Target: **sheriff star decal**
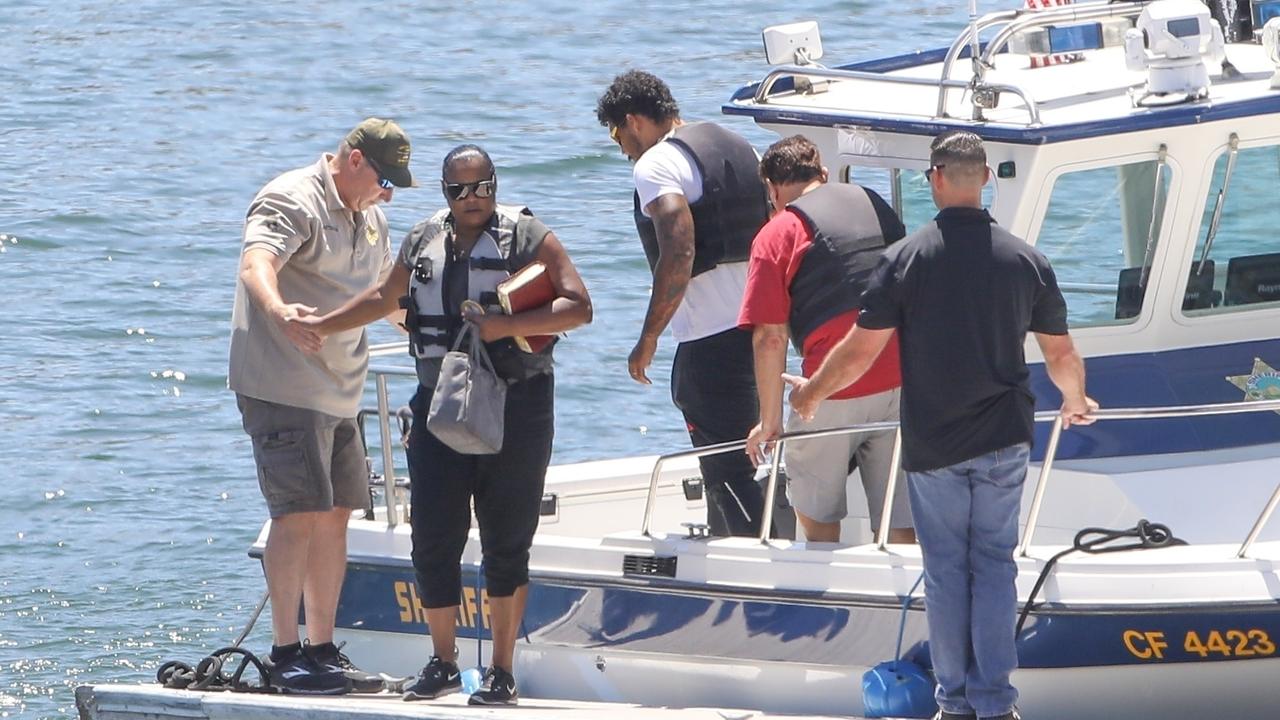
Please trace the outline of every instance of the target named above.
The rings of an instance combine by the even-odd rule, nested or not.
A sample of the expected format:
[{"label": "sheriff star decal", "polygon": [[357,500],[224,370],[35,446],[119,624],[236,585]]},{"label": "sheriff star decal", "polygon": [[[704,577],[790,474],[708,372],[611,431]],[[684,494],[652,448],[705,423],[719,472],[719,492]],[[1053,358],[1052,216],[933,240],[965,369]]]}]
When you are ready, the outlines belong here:
[{"label": "sheriff star decal", "polygon": [[372,224],[368,224],[365,228],[366,240],[371,245],[377,245],[379,238],[378,228]]},{"label": "sheriff star decal", "polygon": [[1226,380],[1245,392],[1245,401],[1280,400],[1280,372],[1259,358],[1255,358],[1251,373],[1244,375],[1228,376]]}]

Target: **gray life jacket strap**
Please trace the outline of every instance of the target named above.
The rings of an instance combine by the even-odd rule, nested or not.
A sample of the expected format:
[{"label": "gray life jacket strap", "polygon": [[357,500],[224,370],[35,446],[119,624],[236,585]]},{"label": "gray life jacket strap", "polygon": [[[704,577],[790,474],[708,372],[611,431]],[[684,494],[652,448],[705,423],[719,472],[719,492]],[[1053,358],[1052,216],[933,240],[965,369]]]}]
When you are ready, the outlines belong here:
[{"label": "gray life jacket strap", "polygon": [[416,315],[419,327],[427,326],[441,328],[449,328],[460,323],[460,319],[444,315]]},{"label": "gray life jacket strap", "polygon": [[470,257],[470,269],[474,270],[495,271],[506,271],[510,272],[508,261],[501,258],[479,257]]}]

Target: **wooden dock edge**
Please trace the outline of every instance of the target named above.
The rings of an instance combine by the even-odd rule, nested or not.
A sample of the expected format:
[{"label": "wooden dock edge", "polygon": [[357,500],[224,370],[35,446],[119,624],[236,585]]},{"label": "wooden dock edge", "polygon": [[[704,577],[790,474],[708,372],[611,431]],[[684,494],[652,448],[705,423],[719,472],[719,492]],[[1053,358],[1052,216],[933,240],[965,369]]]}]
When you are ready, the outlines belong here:
[{"label": "wooden dock edge", "polygon": [[[801,717],[793,715],[771,715],[751,710],[708,708],[658,708],[629,704],[522,698],[516,707],[470,707],[464,694],[456,694],[433,701],[407,703],[397,695],[353,695],[327,698],[223,692],[205,692],[167,689],[156,685],[128,684],[79,685],[74,692],[80,720],[385,720],[414,717],[418,720],[709,720],[763,720]],[[835,718],[803,715],[812,720],[838,720]]]}]

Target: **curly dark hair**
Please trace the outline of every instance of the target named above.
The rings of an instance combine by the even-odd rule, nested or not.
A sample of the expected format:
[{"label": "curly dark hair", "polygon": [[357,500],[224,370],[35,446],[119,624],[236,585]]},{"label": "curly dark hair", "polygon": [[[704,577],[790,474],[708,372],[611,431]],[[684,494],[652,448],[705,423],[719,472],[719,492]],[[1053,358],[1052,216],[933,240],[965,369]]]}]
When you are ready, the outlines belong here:
[{"label": "curly dark hair", "polygon": [[778,141],[771,145],[761,158],[759,172],[761,178],[777,185],[784,185],[801,182],[808,182],[822,176],[822,166],[819,151],[815,144],[802,135],[794,135]]},{"label": "curly dark hair", "polygon": [[642,115],[656,122],[679,117],[679,108],[668,87],[661,79],[650,73],[639,70],[631,70],[615,77],[611,85],[598,100],[596,114],[601,125],[622,126],[628,114]]}]

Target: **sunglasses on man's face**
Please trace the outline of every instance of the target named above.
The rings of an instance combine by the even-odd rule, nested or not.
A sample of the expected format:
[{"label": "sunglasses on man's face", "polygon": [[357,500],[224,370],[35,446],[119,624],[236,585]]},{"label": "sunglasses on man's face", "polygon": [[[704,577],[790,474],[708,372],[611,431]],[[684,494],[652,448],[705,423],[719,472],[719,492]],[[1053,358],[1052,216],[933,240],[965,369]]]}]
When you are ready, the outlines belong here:
[{"label": "sunglasses on man's face", "polygon": [[933,165],[924,171],[924,176],[927,181],[931,181],[932,175],[935,170],[939,170],[945,167],[945,164],[937,164]]},{"label": "sunglasses on man's face", "polygon": [[496,179],[490,179],[469,183],[449,183],[442,180],[442,185],[447,198],[454,200],[461,200],[471,195],[480,198],[488,198],[494,195],[496,187]]},{"label": "sunglasses on man's face", "polygon": [[381,188],[385,190],[390,190],[395,187],[391,180],[386,177],[377,163],[367,156],[365,158],[369,165],[374,171],[378,178],[378,183]]}]

